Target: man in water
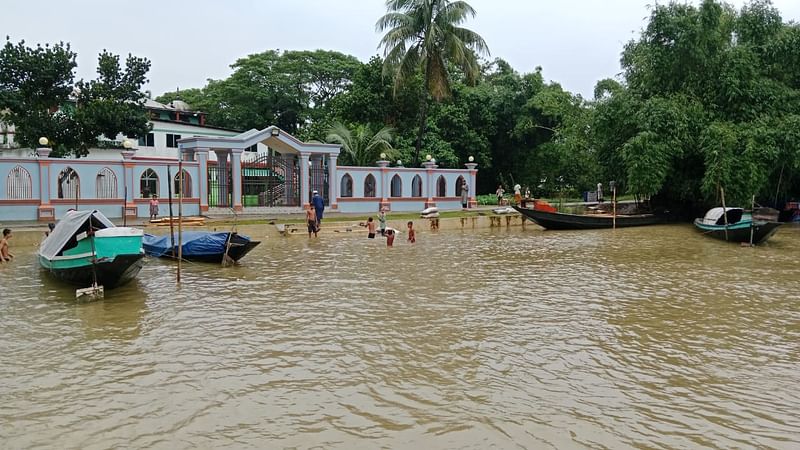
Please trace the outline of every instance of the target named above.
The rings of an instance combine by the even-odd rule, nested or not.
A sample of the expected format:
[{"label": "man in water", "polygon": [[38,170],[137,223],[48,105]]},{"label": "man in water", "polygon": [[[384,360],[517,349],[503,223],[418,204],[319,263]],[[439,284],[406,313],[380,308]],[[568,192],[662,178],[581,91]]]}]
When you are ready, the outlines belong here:
[{"label": "man in water", "polygon": [[319,194],[317,190],[314,189],[311,204],[315,210],[316,216],[316,226],[319,230],[323,215],[324,209],[325,207],[323,198]]},{"label": "man in water", "polygon": [[312,232],[316,238],[318,231],[318,220],[316,216],[314,207],[310,205],[306,213],[306,217],[308,229],[308,235],[311,239]]},{"label": "man in water", "polygon": [[9,251],[9,240],[12,238],[11,229],[5,228],[2,233],[2,239],[0,239],[0,262],[10,262],[15,256]]}]

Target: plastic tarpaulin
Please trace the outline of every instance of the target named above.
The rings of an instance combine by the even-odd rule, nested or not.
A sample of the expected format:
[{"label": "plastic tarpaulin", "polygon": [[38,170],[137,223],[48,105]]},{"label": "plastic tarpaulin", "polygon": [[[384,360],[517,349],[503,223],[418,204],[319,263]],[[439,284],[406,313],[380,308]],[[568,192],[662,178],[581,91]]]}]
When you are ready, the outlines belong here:
[{"label": "plastic tarpaulin", "polygon": [[[191,231],[182,233],[182,255],[185,257],[194,257],[207,255],[220,254],[224,253],[228,242],[230,232],[212,232]],[[143,245],[147,254],[153,256],[159,257],[171,253],[172,245],[170,235],[160,236],[145,234],[143,240]],[[174,233],[174,240],[176,249],[175,254],[177,255],[178,234]],[[238,235],[240,237],[250,241],[248,236]]]},{"label": "plastic tarpaulin", "polygon": [[76,211],[68,211],[62,219],[58,221],[55,227],[49,235],[42,243],[40,247],[39,254],[50,261],[59,254],[70,241],[78,242],[73,237],[77,234],[88,230],[90,220],[95,229],[111,228],[116,226],[99,211]]}]

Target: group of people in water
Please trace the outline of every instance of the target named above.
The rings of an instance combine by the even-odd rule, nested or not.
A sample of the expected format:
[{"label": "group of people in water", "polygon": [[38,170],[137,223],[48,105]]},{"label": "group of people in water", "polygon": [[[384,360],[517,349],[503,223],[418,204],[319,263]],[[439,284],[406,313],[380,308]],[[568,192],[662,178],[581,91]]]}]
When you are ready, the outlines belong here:
[{"label": "group of people in water", "polygon": [[[306,221],[308,234],[309,238],[317,236],[320,230],[324,212],[324,200],[315,189],[313,193],[311,201],[306,211]],[[379,234],[387,239],[387,246],[392,247],[398,230],[387,227],[387,221],[385,212],[382,208],[378,216],[378,224],[371,215],[366,221],[359,224],[361,226],[367,228],[368,233],[367,237],[372,240]],[[413,227],[413,220],[407,223],[408,242],[412,244],[416,242],[416,232]]]},{"label": "group of people in water", "polygon": [[[385,210],[381,210],[378,217],[379,234],[387,239],[387,246],[392,248],[397,231],[397,230],[387,227]],[[377,236],[376,229],[376,223],[371,215],[367,220],[367,222],[358,224],[368,229],[368,239],[373,239]],[[416,232],[413,226],[413,221],[407,221],[407,239],[408,243],[412,244],[416,242]]]}]

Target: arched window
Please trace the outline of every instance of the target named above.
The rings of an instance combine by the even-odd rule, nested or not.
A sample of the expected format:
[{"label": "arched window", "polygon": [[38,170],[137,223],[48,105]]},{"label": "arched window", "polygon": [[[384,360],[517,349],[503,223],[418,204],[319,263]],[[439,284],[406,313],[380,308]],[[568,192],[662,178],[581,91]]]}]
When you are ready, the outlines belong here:
[{"label": "arched window", "polygon": [[395,174],[391,181],[391,187],[390,191],[391,197],[402,197],[402,181],[399,175]]},{"label": "arched window", "polygon": [[30,173],[23,166],[16,165],[9,173],[7,177],[6,194],[6,199],[32,199],[32,179]]},{"label": "arched window", "polygon": [[80,192],[80,180],[76,171],[70,167],[66,167],[58,174],[58,199],[70,199],[79,198]]},{"label": "arched window", "polygon": [[462,177],[464,176],[459,176],[456,181],[455,190],[455,195],[456,197],[460,197],[462,193],[462,189],[466,180]]},{"label": "arched window", "polygon": [[340,197],[353,197],[353,179],[349,174],[345,174],[341,179],[340,188]]},{"label": "arched window", "polygon": [[116,174],[108,167],[105,167],[99,171],[96,178],[96,198],[101,199],[110,199],[117,198],[118,191]]},{"label": "arched window", "polygon": [[446,181],[443,175],[440,175],[437,181],[437,196],[440,197],[446,197]]},{"label": "arched window", "polygon": [[178,196],[182,196],[185,198],[192,196],[192,191],[191,176],[184,168],[183,173],[183,186],[181,186],[180,179],[180,172],[174,176],[173,185],[173,195],[177,197]]},{"label": "arched window", "polygon": [[414,197],[422,197],[422,179],[419,175],[415,175],[415,176],[412,180],[412,191],[411,196]]},{"label": "arched window", "polygon": [[372,174],[368,174],[364,182],[364,197],[376,197],[376,182],[375,178]]},{"label": "arched window", "polygon": [[159,189],[158,185],[159,181],[158,176],[153,169],[147,168],[142,174],[140,178],[140,190],[142,198],[149,198],[153,195],[158,195]]}]

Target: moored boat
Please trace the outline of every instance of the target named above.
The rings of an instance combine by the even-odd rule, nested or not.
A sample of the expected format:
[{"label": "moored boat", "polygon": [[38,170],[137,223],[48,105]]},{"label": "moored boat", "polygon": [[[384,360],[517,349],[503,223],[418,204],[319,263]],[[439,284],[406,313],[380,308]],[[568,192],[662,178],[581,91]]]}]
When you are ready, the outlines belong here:
[{"label": "moored boat", "polygon": [[536,208],[527,208],[516,206],[514,208],[530,220],[547,229],[558,230],[603,229],[617,227],[617,228],[651,225],[664,222],[662,218],[653,214],[646,214],[626,215],[619,214],[615,216],[608,214],[601,213],[595,214],[571,214],[541,210]]},{"label": "moored boat", "polygon": [[117,227],[98,211],[69,211],[55,226],[47,238],[42,242],[37,256],[40,266],[56,278],[65,282],[81,286],[93,285],[96,276],[97,284],[109,290],[122,285],[136,277],[143,265],[144,251],[142,247],[143,230],[127,227]]},{"label": "moored boat", "polygon": [[[258,245],[261,241],[255,241],[248,237],[237,233],[223,232],[189,231],[181,233],[181,257],[189,261],[221,263],[226,255],[234,261],[238,261]],[[170,235],[156,236],[148,234],[144,235],[143,245],[146,253],[151,256],[157,257],[174,258],[178,257],[178,233],[174,233],[172,239]]]},{"label": "moored boat", "polygon": [[766,241],[774,234],[782,223],[772,220],[764,220],[754,219],[750,214],[746,214],[743,208],[728,207],[728,208],[717,207],[708,211],[703,218],[697,218],[694,222],[695,227],[706,235],[714,238],[731,242],[748,243],[758,244]]}]

